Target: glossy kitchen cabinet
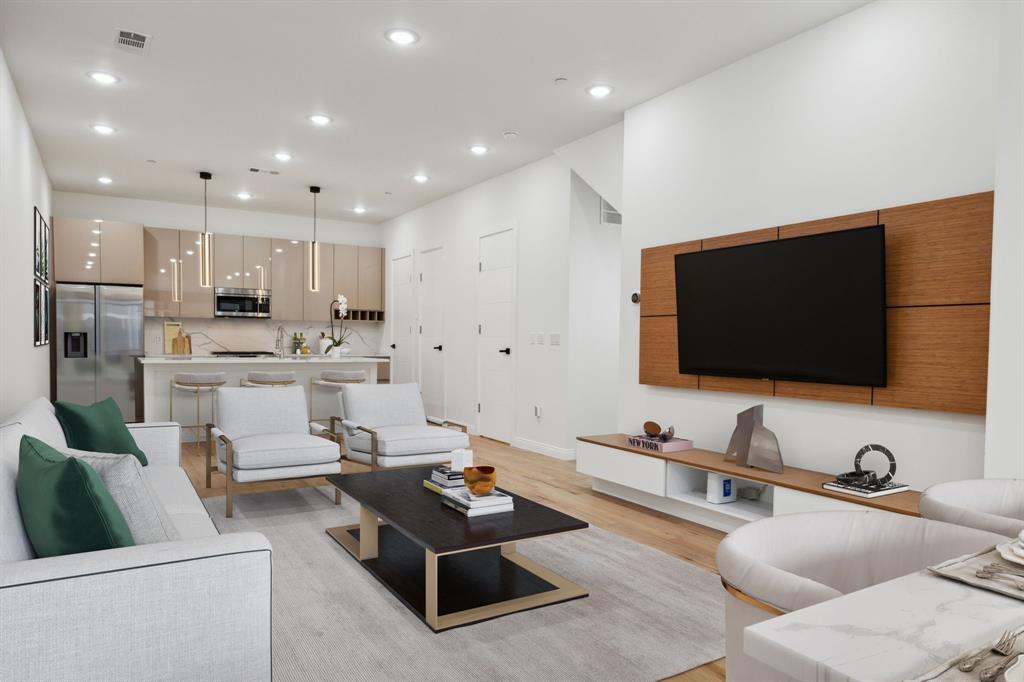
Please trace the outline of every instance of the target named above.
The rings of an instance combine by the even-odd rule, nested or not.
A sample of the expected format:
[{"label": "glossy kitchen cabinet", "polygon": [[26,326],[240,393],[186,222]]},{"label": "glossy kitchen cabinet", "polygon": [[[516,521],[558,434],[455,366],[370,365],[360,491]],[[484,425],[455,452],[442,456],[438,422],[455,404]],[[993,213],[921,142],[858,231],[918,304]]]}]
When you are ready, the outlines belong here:
[{"label": "glossy kitchen cabinet", "polygon": [[179,234],[180,290],[180,318],[197,318],[210,319],[214,318],[213,287],[204,288],[200,286],[199,232],[180,230]]},{"label": "glossy kitchen cabinet", "polygon": [[222,234],[215,233],[213,237],[213,264],[214,286],[218,288],[242,288],[244,284],[243,279],[243,237],[238,235]]},{"label": "glossy kitchen cabinet", "polygon": [[320,284],[318,292],[310,292],[309,287],[309,253],[312,245],[306,241],[303,245],[303,320],[310,321],[321,321],[326,325],[329,320],[329,304],[337,295],[334,285],[334,245],[320,242]]},{"label": "glossy kitchen cabinet", "polygon": [[353,309],[358,308],[359,295],[358,284],[359,277],[358,262],[359,247],[352,245],[345,245],[335,244],[334,249],[334,282],[336,293],[344,294],[348,300],[349,307]]},{"label": "glossy kitchen cabinet", "polygon": [[383,249],[379,247],[367,247],[359,246],[358,251],[358,305],[353,307],[360,310],[375,311],[384,311],[383,278]]},{"label": "glossy kitchen cabinet", "polygon": [[55,218],[52,220],[53,258],[54,279],[58,282],[70,282],[97,283],[101,281],[100,239],[102,230],[100,224],[88,219],[70,219]]},{"label": "glossy kitchen cabinet", "polygon": [[243,241],[243,287],[253,289],[270,289],[272,283],[271,268],[272,264],[271,257],[271,238],[244,236]]},{"label": "glossy kitchen cabinet", "polygon": [[271,239],[271,246],[271,311],[272,319],[297,321],[303,319],[303,293],[305,285],[303,277],[304,243],[286,239]]},{"label": "glossy kitchen cabinet", "polygon": [[144,242],[143,225],[135,223],[105,221],[101,224],[93,223],[93,227],[98,226],[101,230],[99,237],[99,262],[100,282],[107,284],[134,285],[143,285],[145,280],[144,263]]},{"label": "glossy kitchen cabinet", "polygon": [[145,273],[143,295],[143,308],[145,317],[180,317],[180,298],[177,294],[182,275],[179,260],[179,231],[175,229],[155,228],[146,227],[143,232]]}]

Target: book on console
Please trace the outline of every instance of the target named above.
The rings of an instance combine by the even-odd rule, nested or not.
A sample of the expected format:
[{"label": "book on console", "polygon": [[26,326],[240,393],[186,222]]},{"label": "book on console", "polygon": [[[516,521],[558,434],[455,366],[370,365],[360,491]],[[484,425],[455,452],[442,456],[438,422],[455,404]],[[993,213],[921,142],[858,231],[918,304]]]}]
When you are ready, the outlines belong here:
[{"label": "book on console", "polygon": [[470,508],[464,507],[458,504],[449,497],[442,495],[442,504],[468,517],[476,517],[510,512],[514,511],[513,505],[507,505],[493,506],[481,508]]},{"label": "book on console", "polygon": [[881,486],[862,486],[843,483],[838,481],[828,482],[822,484],[823,489],[829,490],[863,498],[871,498],[893,494],[908,490],[909,486],[905,484],[892,482]]},{"label": "book on console", "polygon": [[462,471],[454,470],[446,466],[438,466],[433,468],[432,473],[432,477],[451,479],[463,479],[464,475]]},{"label": "book on console", "polygon": [[498,506],[508,506],[510,507],[514,505],[514,498],[507,494],[498,490],[493,490],[490,494],[483,496],[479,496],[473,495],[466,487],[455,489],[447,489],[442,492],[445,498],[460,506],[470,509],[475,509],[488,508]]}]

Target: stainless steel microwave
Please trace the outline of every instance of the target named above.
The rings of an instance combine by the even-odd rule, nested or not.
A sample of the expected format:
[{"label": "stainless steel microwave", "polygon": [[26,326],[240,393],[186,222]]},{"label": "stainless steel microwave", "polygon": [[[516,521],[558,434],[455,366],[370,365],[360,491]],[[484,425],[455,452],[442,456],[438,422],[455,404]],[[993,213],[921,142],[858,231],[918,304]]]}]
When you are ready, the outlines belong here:
[{"label": "stainless steel microwave", "polygon": [[271,318],[271,291],[259,289],[229,288],[215,288],[214,297],[215,302],[214,313],[215,317]]}]

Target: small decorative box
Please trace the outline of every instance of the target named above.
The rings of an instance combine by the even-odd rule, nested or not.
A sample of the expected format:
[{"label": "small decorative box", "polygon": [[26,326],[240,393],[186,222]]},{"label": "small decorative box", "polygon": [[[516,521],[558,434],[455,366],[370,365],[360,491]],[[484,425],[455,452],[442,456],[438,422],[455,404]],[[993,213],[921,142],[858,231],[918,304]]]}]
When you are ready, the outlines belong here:
[{"label": "small decorative box", "polygon": [[658,452],[675,452],[687,450],[693,448],[693,442],[688,439],[678,438],[674,437],[667,441],[663,441],[658,438],[652,438],[645,435],[637,435],[628,437],[628,442],[632,446],[647,450]]}]

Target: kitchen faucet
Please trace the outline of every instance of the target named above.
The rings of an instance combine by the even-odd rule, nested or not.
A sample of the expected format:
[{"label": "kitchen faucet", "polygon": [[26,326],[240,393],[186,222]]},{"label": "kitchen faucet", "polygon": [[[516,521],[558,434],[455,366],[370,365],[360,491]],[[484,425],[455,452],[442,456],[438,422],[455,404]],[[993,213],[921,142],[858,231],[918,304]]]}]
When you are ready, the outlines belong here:
[{"label": "kitchen faucet", "polygon": [[283,359],[284,355],[284,344],[287,333],[283,326],[284,325],[278,325],[276,334],[275,347],[275,353],[279,359]]}]

